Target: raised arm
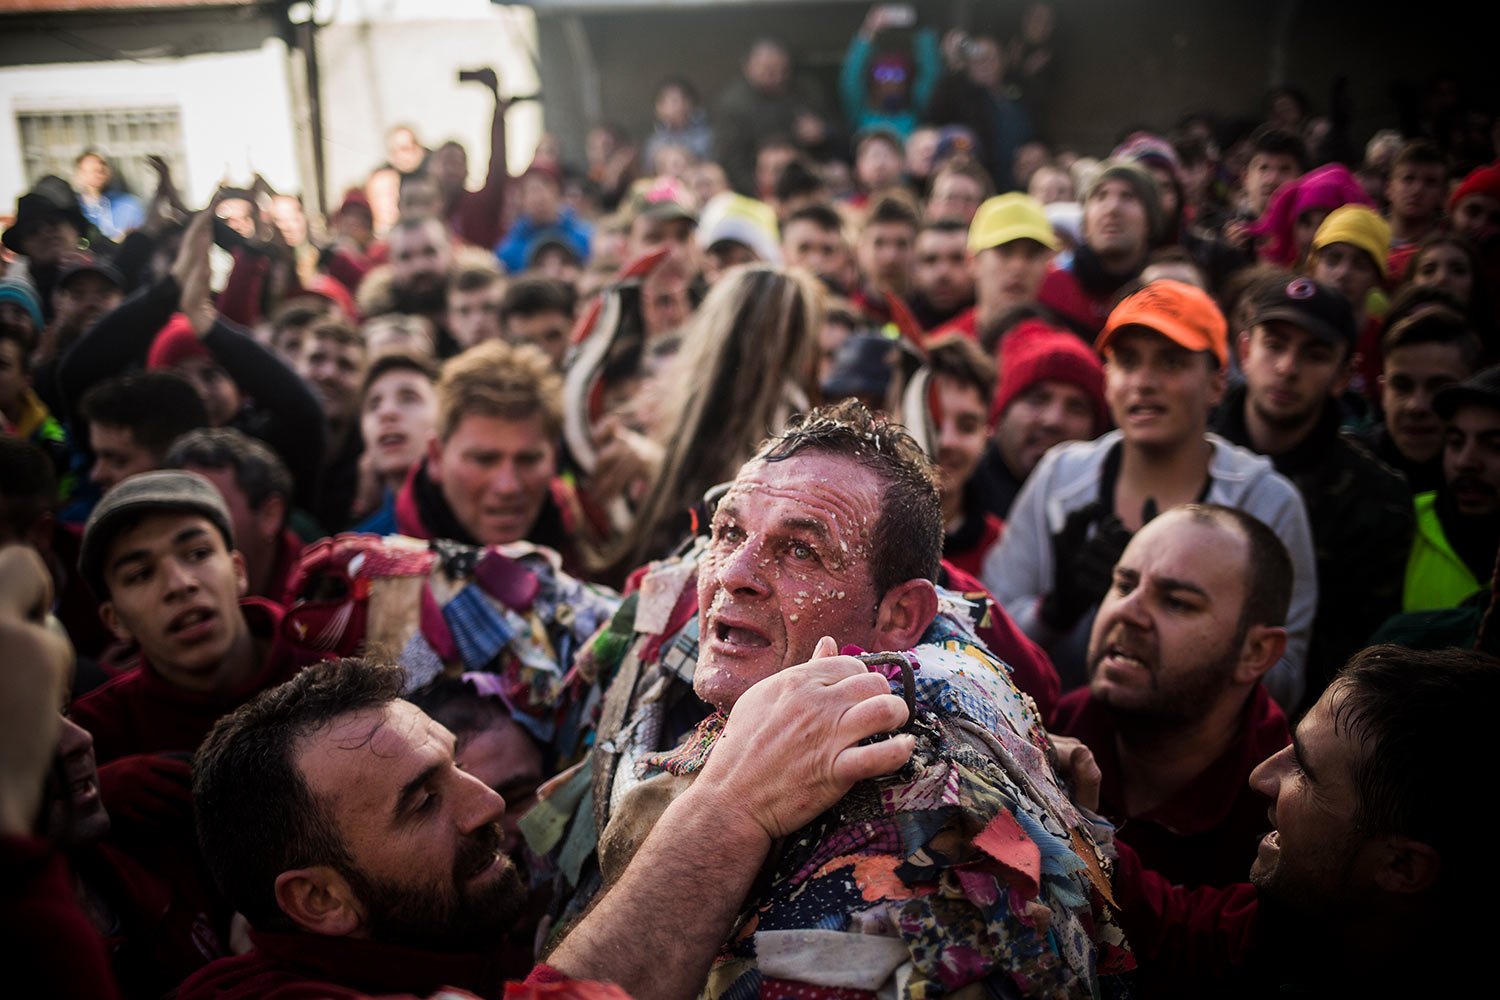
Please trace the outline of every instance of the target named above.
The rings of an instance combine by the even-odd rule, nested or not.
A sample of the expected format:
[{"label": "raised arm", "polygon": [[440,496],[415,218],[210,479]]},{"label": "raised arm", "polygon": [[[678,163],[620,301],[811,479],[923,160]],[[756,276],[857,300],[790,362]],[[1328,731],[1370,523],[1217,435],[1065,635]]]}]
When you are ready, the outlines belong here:
[{"label": "raised arm", "polygon": [[901,727],[908,714],[902,699],[890,693],[888,682],[852,657],[832,656],[838,645],[825,636],[809,663],[785,670],[754,685],[739,700],[703,771],[687,790],[669,806],[622,877],[548,959],[550,965],[576,978],[611,980],[641,1000],[674,1000],[695,996],[729,933],[774,840],[801,827],[841,798],[858,781],[895,771],[911,756],[915,738],[903,735],[861,746],[862,739]]},{"label": "raised arm", "polygon": [[155,337],[177,309],[180,291],[177,281],[171,274],[131,295],[87,329],[59,361],[57,369],[57,386],[65,404],[67,421],[76,428],[78,402],[91,386],[105,379],[142,366]]},{"label": "raised arm", "polygon": [[475,72],[475,79],[490,91],[494,101],[490,133],[490,154],[486,178],[480,193],[492,200],[497,210],[501,207],[508,175],[506,156],[506,135],[505,116],[512,102],[500,96],[497,75],[493,69],[486,68]]},{"label": "raised arm", "polygon": [[212,237],[212,212],[204,212],[194,219],[185,237],[177,271],[182,282],[181,311],[188,316],[194,331],[217,362],[229,374],[242,393],[252,398],[263,421],[249,431],[269,445],[285,462],[297,488],[296,503],[305,506],[311,502],[322,463],[326,435],[318,401],[304,381],[267,348],[254,340],[248,333],[219,315],[210,295],[208,250]]}]

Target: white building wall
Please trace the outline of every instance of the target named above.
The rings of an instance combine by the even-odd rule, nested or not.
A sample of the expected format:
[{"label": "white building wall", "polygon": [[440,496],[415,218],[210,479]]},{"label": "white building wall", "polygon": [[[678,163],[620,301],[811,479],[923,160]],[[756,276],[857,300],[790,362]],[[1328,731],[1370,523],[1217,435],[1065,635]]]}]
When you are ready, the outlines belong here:
[{"label": "white building wall", "polygon": [[16,125],[17,111],[173,106],[180,108],[187,175],[175,178],[188,204],[203,204],[222,180],[244,185],[258,171],[278,190],[298,190],[302,185],[297,163],[293,112],[288,90],[285,46],[279,39],[268,39],[258,50],[164,59],[0,67],[0,203],[9,209],[27,188]]},{"label": "white building wall", "polygon": [[[470,153],[470,186],[481,185],[488,163],[490,100],[482,86],[457,83],[459,69],[494,66],[506,95],[534,94],[539,86],[531,55],[536,46],[535,20],[528,8],[496,6],[484,0],[325,0],[316,4],[328,199],[336,207],[345,188],[359,184],[384,160],[384,132],[397,123],[412,124],[429,147],[456,138]],[[257,170],[278,190],[307,193],[311,186],[311,163],[298,158],[306,112],[294,104],[291,80],[301,78],[301,53],[293,53],[291,65],[284,42],[270,37],[257,49],[173,58],[140,57],[113,61],[24,63],[0,67],[0,214],[8,214],[27,187],[16,121],[17,112],[164,106],[180,108],[186,169],[176,180],[188,204],[203,204],[222,181],[245,185]],[[542,130],[541,106],[522,102],[508,112],[508,163],[513,174],[526,168]],[[171,48],[171,29],[160,30],[161,49]],[[107,43],[112,33],[99,27],[100,40]]]},{"label": "white building wall", "polygon": [[[498,72],[502,95],[534,95],[539,85],[530,54],[536,47],[534,17],[521,7],[496,7],[483,0],[426,0],[420,3],[368,0],[338,5],[338,16],[318,33],[325,148],[330,204],[337,205],[345,189],[360,184],[385,158],[384,135],[393,125],[410,124],[429,149],[455,138],[469,153],[470,187],[480,186],[487,170],[492,103],[487,91],[479,84],[457,82],[458,70],[491,66]],[[520,173],[529,163],[543,126],[540,105],[529,102],[515,105],[507,114],[507,160],[512,173]]]}]

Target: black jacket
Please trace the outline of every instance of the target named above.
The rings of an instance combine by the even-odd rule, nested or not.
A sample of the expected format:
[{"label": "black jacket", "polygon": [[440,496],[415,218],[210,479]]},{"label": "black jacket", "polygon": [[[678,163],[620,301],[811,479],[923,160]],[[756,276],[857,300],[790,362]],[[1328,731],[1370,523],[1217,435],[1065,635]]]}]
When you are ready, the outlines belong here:
[{"label": "black jacket", "polygon": [[[1341,429],[1339,407],[1330,399],[1318,424],[1302,442],[1282,454],[1269,456],[1277,470],[1297,487],[1307,508],[1314,541],[1319,592],[1317,611],[1307,659],[1307,685],[1304,705],[1312,704],[1330,678],[1388,617],[1400,611],[1405,569],[1414,530],[1414,514],[1411,491],[1398,473],[1372,454],[1351,432]],[[1255,450],[1245,423],[1246,387],[1231,388],[1218,412],[1214,430],[1231,442]]]}]

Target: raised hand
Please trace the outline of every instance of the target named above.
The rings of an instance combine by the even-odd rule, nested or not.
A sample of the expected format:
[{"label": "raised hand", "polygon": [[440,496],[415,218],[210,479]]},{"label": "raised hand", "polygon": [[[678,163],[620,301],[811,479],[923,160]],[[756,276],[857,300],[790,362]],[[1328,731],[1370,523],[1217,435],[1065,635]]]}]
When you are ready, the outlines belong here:
[{"label": "raised hand", "polygon": [[755,821],[772,839],[790,834],[839,801],[856,782],[894,772],[909,760],[916,738],[904,734],[862,745],[862,740],[899,729],[909,716],[904,700],[890,692],[889,682],[855,657],[835,655],[839,645],[829,636],[820,639],[811,660],[762,679],[741,695],[698,781],[716,790],[725,807],[742,819]]}]

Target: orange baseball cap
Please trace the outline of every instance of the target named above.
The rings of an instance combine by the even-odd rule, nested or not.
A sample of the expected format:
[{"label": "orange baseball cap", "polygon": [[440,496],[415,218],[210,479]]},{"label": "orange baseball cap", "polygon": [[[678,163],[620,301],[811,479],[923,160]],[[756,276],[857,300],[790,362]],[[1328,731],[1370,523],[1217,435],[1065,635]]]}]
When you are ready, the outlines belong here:
[{"label": "orange baseball cap", "polygon": [[1157,332],[1189,350],[1212,352],[1221,367],[1228,364],[1227,322],[1212,298],[1199,288],[1179,281],[1162,279],[1151,282],[1119,303],[1111,313],[1095,344],[1096,350],[1107,356],[1112,338],[1121,328],[1139,326]]}]

